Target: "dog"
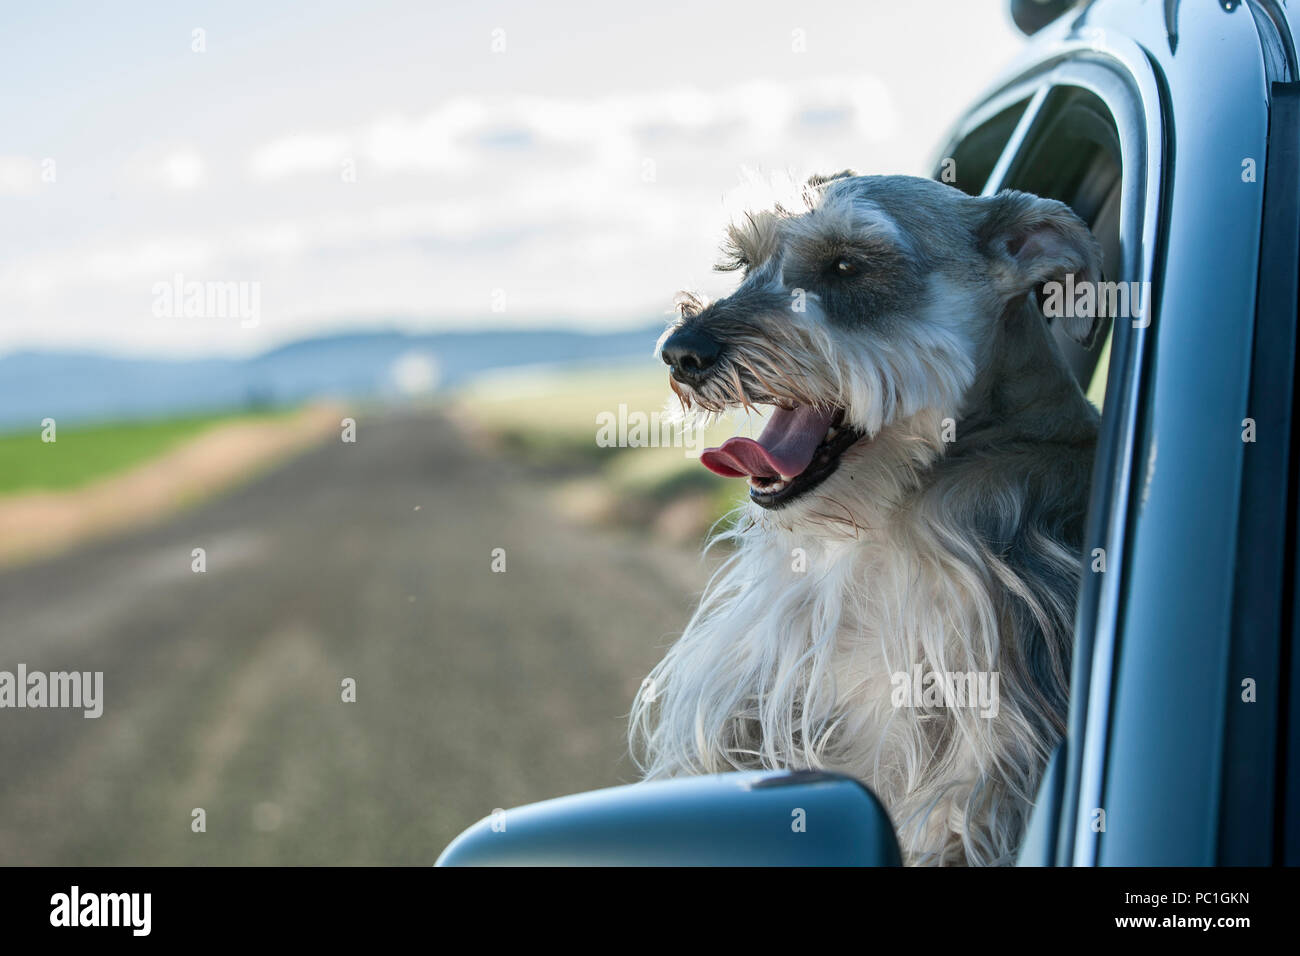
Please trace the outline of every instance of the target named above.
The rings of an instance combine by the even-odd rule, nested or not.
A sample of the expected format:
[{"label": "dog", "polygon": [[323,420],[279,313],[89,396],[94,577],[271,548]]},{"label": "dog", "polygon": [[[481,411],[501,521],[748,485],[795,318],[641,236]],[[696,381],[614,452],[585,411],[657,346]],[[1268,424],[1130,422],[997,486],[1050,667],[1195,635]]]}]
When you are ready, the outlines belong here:
[{"label": "dog", "polygon": [[[700,456],[712,472],[748,480],[749,497],[733,524],[713,538],[733,546],[682,635],[646,679],[632,706],[630,736],[634,755],[647,779],[751,769],[820,769],[847,773],[866,783],[888,808],[909,865],[1002,865],[1014,862],[1047,760],[1065,730],[1075,603],[1082,570],[1082,531],[1099,419],[1063,360],[1040,305],[1044,285],[1071,274],[1079,285],[1100,280],[1100,249],[1088,227],[1061,202],[1013,191],[977,198],[937,181],[901,176],[859,176],[848,171],[807,181],[796,203],[750,213],[730,225],[720,268],[743,273],[735,292],[711,304],[687,293],[657,349],[689,414],[707,417],[744,407],[773,407],[759,439],[733,438]],[[1100,319],[1074,314],[1056,319],[1073,339],[1090,344]]]}]

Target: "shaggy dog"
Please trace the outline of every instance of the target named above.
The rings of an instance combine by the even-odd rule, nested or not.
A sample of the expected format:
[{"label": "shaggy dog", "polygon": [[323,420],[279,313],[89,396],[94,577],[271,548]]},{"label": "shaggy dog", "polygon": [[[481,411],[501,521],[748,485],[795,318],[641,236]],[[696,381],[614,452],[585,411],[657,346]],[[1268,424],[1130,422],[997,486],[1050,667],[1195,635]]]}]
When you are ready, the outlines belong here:
[{"label": "shaggy dog", "polygon": [[[702,463],[719,474],[748,479],[750,501],[724,539],[734,546],[683,634],[643,685],[632,711],[632,748],[648,778],[762,768],[827,769],[853,775],[870,786],[891,812],[907,861],[914,864],[1013,863],[1048,755],[1064,732],[1082,531],[1098,421],[1053,341],[1037,297],[1043,285],[1073,275],[1077,286],[1099,280],[1099,248],[1087,227],[1062,203],[1015,192],[975,198],[935,181],[906,177],[857,177],[847,172],[809,181],[796,206],[751,213],[730,227],[722,268],[744,272],[737,290],[711,305],[687,295],[659,348],[684,407],[706,415],[760,404],[774,408],[758,441],[738,437],[703,453]],[[1058,320],[1077,341],[1091,341],[1096,319],[1074,316]]]}]

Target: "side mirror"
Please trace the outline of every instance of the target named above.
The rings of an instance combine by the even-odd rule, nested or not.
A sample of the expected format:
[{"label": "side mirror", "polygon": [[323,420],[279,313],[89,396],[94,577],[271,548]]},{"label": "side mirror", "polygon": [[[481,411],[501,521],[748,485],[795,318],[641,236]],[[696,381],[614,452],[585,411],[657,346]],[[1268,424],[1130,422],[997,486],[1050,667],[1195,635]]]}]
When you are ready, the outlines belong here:
[{"label": "side mirror", "polygon": [[684,778],[634,784],[573,795],[496,813],[460,834],[439,857],[437,866],[899,866],[902,860],[888,815],[876,797],[860,782],[842,775],[818,772],[757,771]]}]

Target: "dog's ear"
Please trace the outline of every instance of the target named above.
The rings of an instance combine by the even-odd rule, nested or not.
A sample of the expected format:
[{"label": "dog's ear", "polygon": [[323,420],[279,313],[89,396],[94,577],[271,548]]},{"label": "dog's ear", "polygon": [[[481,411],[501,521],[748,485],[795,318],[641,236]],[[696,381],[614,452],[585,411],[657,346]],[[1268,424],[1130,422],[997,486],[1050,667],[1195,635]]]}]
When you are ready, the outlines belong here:
[{"label": "dog's ear", "polygon": [[[994,196],[978,200],[985,207],[976,231],[976,244],[989,263],[990,276],[1008,301],[1026,294],[1036,294],[1047,283],[1066,283],[1066,276],[1072,276],[1074,289],[1091,282],[1094,288],[1101,278],[1101,254],[1099,244],[1085,223],[1063,203],[1016,191],[1005,191]],[[1076,315],[1072,309],[1053,316],[1067,334],[1084,345],[1090,345],[1099,323],[1098,315]]]}]

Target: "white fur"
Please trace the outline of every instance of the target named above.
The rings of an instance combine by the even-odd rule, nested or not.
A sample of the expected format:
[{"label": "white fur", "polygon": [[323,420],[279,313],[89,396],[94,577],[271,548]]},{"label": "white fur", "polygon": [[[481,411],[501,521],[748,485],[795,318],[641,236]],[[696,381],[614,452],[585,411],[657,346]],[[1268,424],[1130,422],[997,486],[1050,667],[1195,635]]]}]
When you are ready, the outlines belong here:
[{"label": "white fur", "polygon": [[[999,322],[1004,304],[979,276],[966,283],[934,274],[922,301],[904,321],[850,329],[827,321],[814,294],[805,313],[786,312],[762,324],[762,333],[731,332],[732,367],[684,394],[686,399],[711,412],[747,401],[741,377],[781,399],[837,406],[870,437],[846,451],[836,472],[802,498],[775,512],[748,504],[716,539],[735,549],[715,575],[684,633],[652,673],[633,704],[632,747],[650,778],[757,768],[808,768],[841,771],[865,781],[889,808],[908,863],[1005,864],[1013,860],[1053,738],[1053,709],[1023,669],[1006,671],[1014,640],[1067,647],[1073,593],[1025,579],[975,531],[978,514],[994,514],[1003,526],[1020,530],[1037,457],[1025,468],[1009,459],[1004,471],[979,461],[972,476],[946,465],[945,425],[964,418],[990,391],[996,355],[1026,355],[1048,385],[1059,386],[1064,370],[1039,357],[1048,340],[1045,329],[1017,325],[1025,341],[1009,346]],[[918,666],[927,672],[1001,674],[1000,706],[994,719],[970,707],[898,707],[892,698],[893,678]],[[877,209],[844,191],[837,210],[823,204],[807,228],[835,226],[903,235]],[[1026,534],[1038,570],[1063,582],[1078,579],[1079,555],[1058,541],[1029,527]],[[756,220],[753,248],[776,248],[779,237],[764,230],[805,228],[793,215]],[[783,291],[786,282],[777,265],[756,269],[746,281]],[[1061,421],[1092,421],[1072,393],[1060,405]],[[1006,614],[1014,604],[1034,633],[1009,633]],[[1051,658],[1053,684],[1068,686],[1064,665]],[[1063,487],[1063,500],[1082,492]]]}]

